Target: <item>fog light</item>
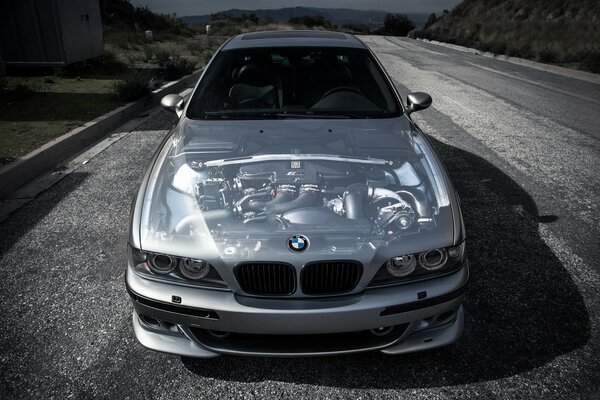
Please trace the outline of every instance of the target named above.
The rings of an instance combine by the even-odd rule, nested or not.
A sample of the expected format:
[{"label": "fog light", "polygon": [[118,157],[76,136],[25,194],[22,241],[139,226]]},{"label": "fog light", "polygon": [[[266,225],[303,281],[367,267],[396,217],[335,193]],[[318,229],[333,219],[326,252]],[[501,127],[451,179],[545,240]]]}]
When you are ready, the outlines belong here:
[{"label": "fog light", "polygon": [[183,258],[180,263],[180,271],[182,275],[189,279],[196,280],[202,279],[206,277],[210,270],[209,264],[202,260],[197,259],[193,259]]},{"label": "fog light", "polygon": [[153,254],[150,258],[149,263],[150,269],[154,272],[158,274],[167,274],[171,272],[175,268],[176,262],[174,258],[170,256],[166,255],[158,254]]},{"label": "fog light", "polygon": [[436,249],[424,252],[420,254],[419,259],[421,266],[427,270],[433,271],[442,268],[446,263],[448,256],[446,249],[440,248],[442,249]]},{"label": "fog light", "polygon": [[392,275],[396,277],[403,277],[408,275],[412,273],[416,266],[416,258],[412,255],[405,255],[391,258],[386,264],[387,271]]},{"label": "fog light", "polygon": [[370,330],[370,331],[372,335],[382,337],[380,336],[385,336],[390,333],[394,330],[394,326],[390,326],[386,327],[381,327],[373,329]]}]

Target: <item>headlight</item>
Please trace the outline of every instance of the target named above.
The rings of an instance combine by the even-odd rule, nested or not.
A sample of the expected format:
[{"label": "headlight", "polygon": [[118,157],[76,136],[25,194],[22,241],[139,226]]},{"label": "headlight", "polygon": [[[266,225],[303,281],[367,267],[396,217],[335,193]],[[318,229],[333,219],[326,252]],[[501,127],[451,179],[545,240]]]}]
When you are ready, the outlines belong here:
[{"label": "headlight", "polygon": [[421,266],[427,270],[432,271],[438,270],[443,267],[446,263],[448,259],[448,254],[446,249],[442,248],[440,249],[436,249],[420,253],[419,258],[419,262]]},{"label": "headlight", "polygon": [[144,252],[144,251],[128,246],[128,255],[129,265],[133,267],[136,272],[150,278],[182,283],[184,282],[207,286],[222,288],[228,287],[217,271],[206,261],[198,259],[183,258],[165,254]]},{"label": "headlight", "polygon": [[151,254],[149,258],[149,266],[152,272],[163,275],[163,274],[167,274],[174,270],[177,263],[173,257],[167,255],[159,254]]},{"label": "headlight", "polygon": [[210,270],[210,265],[202,260],[184,258],[180,260],[180,271],[182,275],[189,279],[196,280],[202,279],[206,277]]},{"label": "headlight", "polygon": [[377,286],[393,284],[422,278],[437,274],[451,272],[459,268],[463,263],[465,259],[465,241],[459,245],[445,248],[434,249],[419,253],[403,255],[391,258],[382,266],[372,280],[369,286]]},{"label": "headlight", "polygon": [[395,277],[403,277],[408,275],[412,273],[415,268],[417,263],[416,258],[412,255],[406,255],[404,256],[394,257],[387,262],[386,265],[387,272]]}]

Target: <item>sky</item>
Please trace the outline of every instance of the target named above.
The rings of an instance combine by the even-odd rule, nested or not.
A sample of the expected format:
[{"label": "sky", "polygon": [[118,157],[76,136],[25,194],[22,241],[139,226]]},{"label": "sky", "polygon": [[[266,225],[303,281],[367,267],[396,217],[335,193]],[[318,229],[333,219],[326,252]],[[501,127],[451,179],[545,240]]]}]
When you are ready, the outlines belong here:
[{"label": "sky", "polygon": [[147,6],[152,10],[159,13],[175,13],[179,16],[194,15],[202,15],[235,8],[242,9],[279,8],[299,6],[330,8],[347,8],[365,10],[380,10],[390,12],[413,13],[428,13],[435,12],[440,13],[445,9],[450,9],[462,0],[330,0],[326,1],[320,0],[220,0],[129,0],[132,4],[140,6]]}]

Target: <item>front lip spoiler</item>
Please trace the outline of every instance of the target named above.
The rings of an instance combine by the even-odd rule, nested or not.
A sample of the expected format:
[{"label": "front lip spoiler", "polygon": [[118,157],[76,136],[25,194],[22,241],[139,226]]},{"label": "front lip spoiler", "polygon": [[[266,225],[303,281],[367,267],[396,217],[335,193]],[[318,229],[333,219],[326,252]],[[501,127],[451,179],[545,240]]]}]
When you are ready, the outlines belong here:
[{"label": "front lip spoiler", "polygon": [[132,291],[128,285],[126,285],[126,289],[132,300],[143,305],[164,311],[172,312],[189,316],[198,317],[207,319],[218,320],[219,318],[218,314],[212,310],[188,307],[171,304],[149,299],[138,294]]},{"label": "front lip spoiler", "polygon": [[390,306],[381,311],[380,315],[384,316],[408,312],[437,305],[454,299],[464,294],[468,287],[468,280],[464,285],[457,289],[446,294],[421,300],[414,302]]}]

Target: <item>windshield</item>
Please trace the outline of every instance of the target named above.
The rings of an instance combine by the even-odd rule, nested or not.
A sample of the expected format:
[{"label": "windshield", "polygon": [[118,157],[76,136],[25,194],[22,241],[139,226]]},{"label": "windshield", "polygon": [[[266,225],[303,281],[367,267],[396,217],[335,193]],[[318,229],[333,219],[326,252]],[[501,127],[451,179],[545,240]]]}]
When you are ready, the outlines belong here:
[{"label": "windshield", "polygon": [[187,111],[187,117],[193,119],[322,118],[377,118],[398,116],[400,108],[390,87],[382,72],[366,49],[351,48],[313,47],[309,48],[297,47],[283,48],[282,47],[228,50],[220,52],[210,65],[193,96]]}]

